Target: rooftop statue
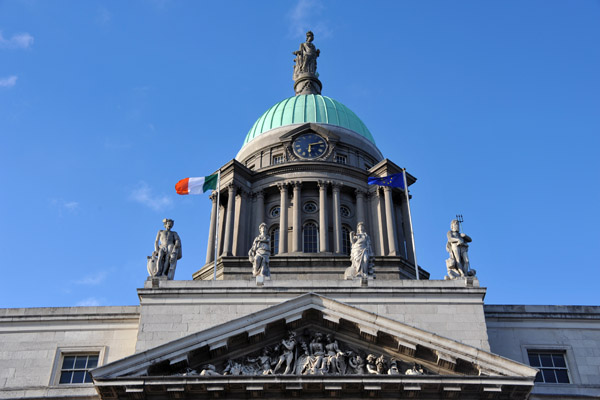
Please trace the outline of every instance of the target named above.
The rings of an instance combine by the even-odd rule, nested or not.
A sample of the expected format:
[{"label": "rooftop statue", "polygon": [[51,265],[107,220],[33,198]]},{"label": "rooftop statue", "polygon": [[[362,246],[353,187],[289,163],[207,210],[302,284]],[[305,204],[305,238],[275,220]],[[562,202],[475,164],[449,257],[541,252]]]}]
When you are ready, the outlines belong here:
[{"label": "rooftop statue", "polygon": [[147,257],[147,266],[149,275],[153,277],[158,277],[165,276],[169,280],[173,280],[175,272],[177,261],[182,258],[181,240],[177,232],[171,230],[174,224],[173,219],[164,219],[163,222],[165,229],[158,231],[155,242],[155,250],[151,256]]},{"label": "rooftop statue", "polygon": [[455,219],[451,221],[451,229],[447,234],[448,241],[447,242],[446,249],[450,256],[446,261],[446,263],[448,274],[445,278],[446,280],[469,276],[475,276],[476,271],[470,268],[470,264],[468,256],[468,244],[473,240],[467,235],[460,232],[460,228],[459,221]]},{"label": "rooftop statue", "polygon": [[248,253],[249,259],[253,266],[253,271],[252,269],[253,276],[257,278],[257,283],[262,283],[265,278],[270,279],[270,270],[269,266],[270,250],[270,239],[266,232],[266,224],[262,222],[259,226],[259,235],[255,238],[251,248]]},{"label": "rooftop statue", "polygon": [[350,254],[352,265],[347,268],[344,275],[345,279],[353,279],[357,277],[363,278],[374,277],[374,269],[373,260],[374,254],[371,245],[370,239],[368,235],[364,230],[364,225],[362,221],[357,224],[357,232],[350,232],[350,241],[352,245]]},{"label": "rooftop statue", "polygon": [[295,82],[294,88],[295,88],[296,95],[305,94],[320,94],[322,86],[320,81],[318,80],[317,65],[317,59],[320,54],[320,50],[318,50],[313,43],[314,37],[313,32],[309,31],[306,34],[306,41],[300,44],[299,50],[292,53],[297,57],[294,60],[295,64],[294,69],[293,78]]}]

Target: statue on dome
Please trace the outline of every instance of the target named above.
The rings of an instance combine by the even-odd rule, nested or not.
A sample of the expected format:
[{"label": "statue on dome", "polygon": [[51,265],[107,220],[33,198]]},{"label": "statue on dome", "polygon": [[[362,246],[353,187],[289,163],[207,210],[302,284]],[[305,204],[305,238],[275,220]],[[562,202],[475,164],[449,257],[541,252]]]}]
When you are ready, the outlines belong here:
[{"label": "statue on dome", "polygon": [[362,221],[357,224],[357,229],[356,233],[353,231],[349,233],[350,241],[352,245],[350,254],[352,265],[347,268],[344,275],[345,279],[353,279],[357,277],[363,278],[374,277],[374,264],[373,260],[374,256],[369,236],[364,230],[364,225]]},{"label": "statue on dome", "polygon": [[314,44],[312,43],[314,39],[314,35],[310,30],[306,34],[306,42],[300,44],[300,49],[292,53],[296,56],[295,60],[294,75],[294,80],[301,74],[311,74],[317,76],[316,72],[317,66],[317,58],[320,54],[320,50],[316,48]]},{"label": "statue on dome", "polygon": [[252,272],[253,276],[257,278],[257,283],[262,283],[266,277],[266,279],[270,279],[270,270],[269,266],[270,250],[270,239],[266,232],[266,224],[262,222],[259,226],[259,235],[255,238],[251,247],[248,253],[249,259],[253,266]]},{"label": "statue on dome", "polygon": [[476,272],[475,270],[470,268],[470,264],[468,256],[468,245],[472,240],[468,235],[460,232],[460,224],[461,220],[457,219],[451,220],[451,230],[447,232],[447,242],[446,249],[450,256],[446,261],[446,263],[448,274],[445,278],[445,280],[452,280],[461,277],[475,276]]},{"label": "statue on dome", "polygon": [[147,267],[149,275],[153,277],[167,277],[168,280],[173,280],[175,272],[177,261],[182,258],[181,240],[177,232],[171,230],[174,224],[173,219],[162,219],[165,229],[158,232],[155,241],[155,249],[151,256],[147,256]]}]

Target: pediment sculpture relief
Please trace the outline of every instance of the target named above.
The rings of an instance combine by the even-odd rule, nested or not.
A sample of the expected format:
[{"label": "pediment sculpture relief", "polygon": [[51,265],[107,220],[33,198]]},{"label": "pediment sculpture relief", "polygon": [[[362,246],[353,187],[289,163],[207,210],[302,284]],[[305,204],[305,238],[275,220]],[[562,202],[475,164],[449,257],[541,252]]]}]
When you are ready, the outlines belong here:
[{"label": "pediment sculpture relief", "polygon": [[187,368],[173,375],[196,376],[253,376],[276,375],[363,375],[367,374],[390,375],[425,375],[432,374],[421,365],[380,354],[370,353],[338,341],[332,334],[324,334],[318,331],[309,332],[299,335],[294,332],[290,331],[287,337],[282,339],[278,344],[264,347],[259,351],[234,359],[228,359],[219,366],[211,363],[204,364],[198,369]]}]

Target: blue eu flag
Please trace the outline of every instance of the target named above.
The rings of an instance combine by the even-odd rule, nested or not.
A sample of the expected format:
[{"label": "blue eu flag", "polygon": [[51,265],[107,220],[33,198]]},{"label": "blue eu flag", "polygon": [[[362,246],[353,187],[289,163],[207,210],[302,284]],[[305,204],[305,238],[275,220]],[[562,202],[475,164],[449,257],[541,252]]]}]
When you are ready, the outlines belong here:
[{"label": "blue eu flag", "polygon": [[376,184],[382,186],[387,186],[400,188],[405,189],[404,179],[402,173],[398,173],[382,177],[368,177],[368,184]]}]

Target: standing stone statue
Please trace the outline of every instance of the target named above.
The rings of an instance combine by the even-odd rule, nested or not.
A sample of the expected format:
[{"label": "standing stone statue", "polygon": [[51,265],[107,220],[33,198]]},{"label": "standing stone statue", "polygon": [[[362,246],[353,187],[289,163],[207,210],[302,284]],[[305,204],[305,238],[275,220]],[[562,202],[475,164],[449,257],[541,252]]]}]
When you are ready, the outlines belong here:
[{"label": "standing stone statue", "polygon": [[181,240],[177,232],[171,230],[174,224],[173,219],[163,219],[165,230],[160,230],[157,234],[155,242],[155,250],[151,256],[147,257],[148,261],[147,269],[151,277],[157,277],[166,276],[168,280],[173,280],[175,272],[177,261],[182,258]]},{"label": "standing stone statue", "polygon": [[364,225],[362,221],[357,224],[357,232],[352,231],[349,235],[352,246],[351,249],[351,259],[352,265],[346,269],[344,277],[347,279],[353,279],[357,277],[363,278],[374,277],[374,267],[373,258],[374,256],[369,236],[364,230]]},{"label": "standing stone statue", "polygon": [[321,94],[322,84],[318,79],[317,66],[317,59],[320,54],[320,50],[318,50],[313,43],[314,37],[313,32],[309,31],[306,34],[306,42],[300,44],[299,50],[292,53],[296,56],[293,77],[295,82],[294,87],[296,95],[305,94]]},{"label": "standing stone statue", "polygon": [[270,279],[270,270],[269,266],[270,250],[270,239],[266,232],[266,223],[261,223],[259,227],[259,234],[255,239],[248,253],[249,257],[249,261],[253,264],[253,271],[252,269],[253,276],[257,278],[257,283],[261,283],[265,278]]},{"label": "standing stone statue", "polygon": [[448,241],[447,242],[446,249],[450,256],[446,261],[448,276],[445,277],[446,280],[469,276],[474,276],[476,272],[474,269],[470,269],[470,265],[468,255],[468,245],[472,240],[469,236],[463,233],[460,233],[459,220],[451,220],[451,229],[447,234]]}]

